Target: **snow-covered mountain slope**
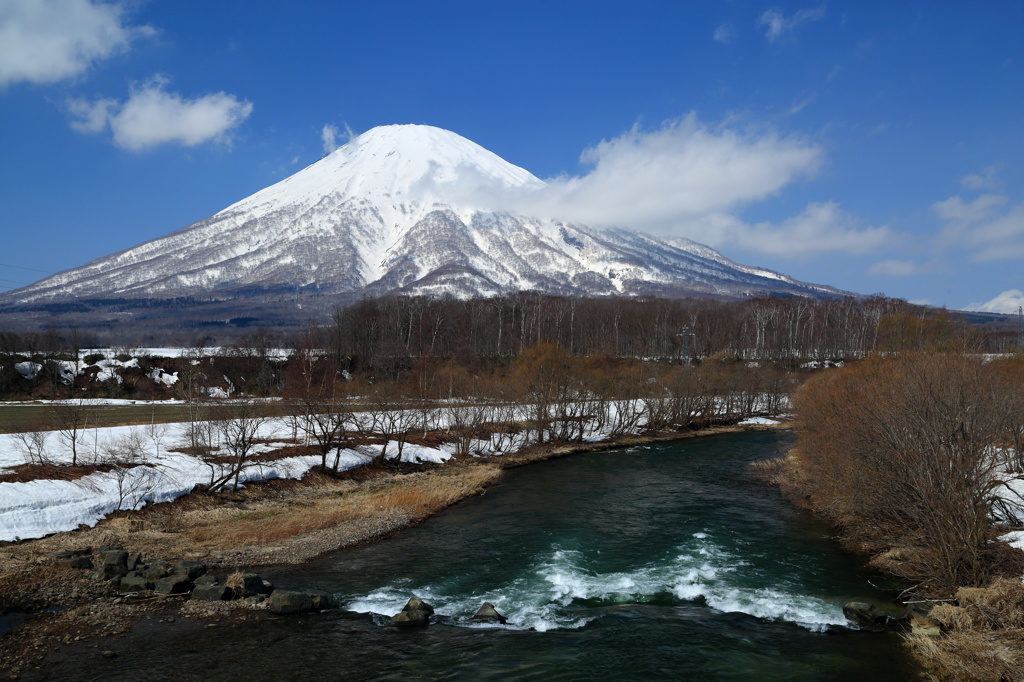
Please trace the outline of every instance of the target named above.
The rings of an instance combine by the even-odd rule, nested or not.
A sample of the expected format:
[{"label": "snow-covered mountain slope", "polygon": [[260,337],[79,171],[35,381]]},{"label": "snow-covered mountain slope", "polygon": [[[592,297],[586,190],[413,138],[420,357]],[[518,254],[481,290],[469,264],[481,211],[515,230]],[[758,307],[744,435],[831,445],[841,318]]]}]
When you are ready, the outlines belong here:
[{"label": "snow-covered mountain slope", "polygon": [[86,299],[165,299],[183,297],[238,299],[267,294],[344,294],[400,292],[414,294],[488,295],[523,290],[589,295],[699,295],[732,298],[775,293],[811,296],[837,294],[833,288],[803,283],[770,271],[738,265],[710,248],[687,240],[664,240],[626,229],[600,230],[547,217],[526,216],[487,207],[491,198],[544,189],[543,181],[457,134],[430,126],[394,125],[374,128],[296,174],[181,230],[5,294],[0,302],[15,305]]}]

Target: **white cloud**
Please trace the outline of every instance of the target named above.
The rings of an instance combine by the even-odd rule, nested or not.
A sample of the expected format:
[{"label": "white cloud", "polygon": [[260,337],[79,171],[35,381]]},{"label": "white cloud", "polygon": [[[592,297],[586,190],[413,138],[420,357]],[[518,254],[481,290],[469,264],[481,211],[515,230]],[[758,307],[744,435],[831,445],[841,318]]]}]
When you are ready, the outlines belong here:
[{"label": "white cloud", "polygon": [[604,141],[582,152],[581,161],[594,167],[585,176],[561,177],[550,180],[547,187],[526,197],[530,212],[595,225],[627,225],[647,229],[664,230],[677,223],[719,212],[729,212],[743,205],[772,195],[797,178],[813,176],[823,161],[823,151],[819,146],[794,137],[782,137],[774,133],[746,133],[725,127],[711,128],[700,123],[691,113],[683,120],[667,124],[659,130],[644,133],[636,127],[616,138]]},{"label": "white cloud", "polygon": [[972,201],[965,201],[958,195],[932,205],[931,209],[945,224],[937,239],[937,245],[941,248],[959,248],[971,252],[970,258],[974,262],[1024,258],[1024,203],[1011,204],[1008,195],[984,194]]},{"label": "white cloud", "polygon": [[882,246],[891,236],[886,227],[864,227],[834,202],[810,203],[801,214],[778,223],[747,223],[737,215],[744,207],[779,193],[785,186],[801,178],[812,178],[825,160],[821,146],[800,138],[783,136],[771,131],[742,131],[728,125],[706,126],[692,115],[647,133],[636,127],[611,140],[606,140],[582,152],[581,161],[594,167],[582,176],[563,176],[548,180],[544,185],[509,191],[507,187],[495,187],[493,179],[461,176],[457,187],[445,187],[452,200],[485,209],[502,210],[600,227],[614,226],[634,228],[676,237],[685,237],[714,247],[732,245],[783,257],[802,257],[821,252],[868,253]]},{"label": "white cloud", "polygon": [[933,212],[943,220],[956,225],[970,225],[990,218],[1003,206],[1007,203],[1008,197],[1000,195],[985,194],[970,202],[966,202],[959,196],[955,196],[943,201],[934,203],[931,208]]},{"label": "white cloud", "polygon": [[1013,314],[1017,313],[1020,307],[1024,305],[1024,292],[1016,289],[1011,289],[1003,292],[987,302],[981,303],[971,303],[966,306],[966,310],[971,310],[996,313]]},{"label": "white cloud", "polygon": [[325,124],[322,129],[321,134],[321,138],[323,146],[323,151],[324,155],[329,154],[339,147],[337,140],[339,132],[337,127],[331,124]]},{"label": "white cloud", "polygon": [[337,126],[329,123],[323,126],[321,133],[321,139],[323,146],[323,151],[324,155],[329,154],[339,147],[350,141],[357,136],[348,123],[343,123],[344,127],[344,132],[340,131]]},{"label": "white cloud", "polygon": [[794,115],[800,112],[815,100],[817,96],[816,94],[812,93],[795,102],[790,106],[789,113],[790,115]]},{"label": "white cloud", "polygon": [[816,7],[798,11],[788,17],[779,9],[775,8],[767,10],[762,14],[758,21],[758,25],[765,28],[766,36],[770,42],[776,42],[801,26],[825,18],[825,4]]},{"label": "white cloud", "polygon": [[710,245],[729,243],[771,255],[793,258],[803,258],[822,253],[843,253],[857,255],[874,252],[887,245],[893,239],[888,227],[862,227],[852,215],[844,211],[834,202],[809,203],[803,213],[778,223],[762,222],[750,225],[735,221],[733,225],[717,233],[711,232],[700,236]]},{"label": "white cloud", "polygon": [[71,121],[71,127],[79,132],[96,133],[102,132],[108,125],[109,120],[120,104],[115,99],[101,99],[91,103],[85,100],[73,99],[67,102],[69,110],[78,120]]},{"label": "white cloud", "polygon": [[978,191],[990,190],[1001,191],[1004,189],[1004,184],[997,176],[997,169],[993,166],[985,168],[980,174],[970,174],[958,180],[965,188]]},{"label": "white cloud", "polygon": [[912,261],[892,260],[887,260],[876,263],[869,268],[868,274],[896,277],[907,277],[920,272],[921,268]]},{"label": "white cloud", "polygon": [[222,91],[190,99],[165,90],[167,79],[158,76],[138,87],[132,87],[129,98],[123,103],[109,99],[101,99],[91,103],[83,100],[70,100],[68,104],[70,112],[79,118],[71,124],[75,129],[84,132],[101,132],[109,126],[116,146],[132,151],[137,151],[162,144],[175,143],[184,146],[194,146],[207,142],[229,142],[231,131],[250,115],[254,105]]},{"label": "white cloud", "polygon": [[96,62],[127,50],[134,39],[156,33],[150,26],[128,26],[124,20],[125,10],[121,3],[96,3],[89,0],[1,0],[0,5],[0,87],[18,82],[49,83],[80,75]]},{"label": "white cloud", "polygon": [[715,40],[724,44],[730,44],[734,42],[736,38],[736,30],[729,22],[719,25],[715,30],[713,36]]}]

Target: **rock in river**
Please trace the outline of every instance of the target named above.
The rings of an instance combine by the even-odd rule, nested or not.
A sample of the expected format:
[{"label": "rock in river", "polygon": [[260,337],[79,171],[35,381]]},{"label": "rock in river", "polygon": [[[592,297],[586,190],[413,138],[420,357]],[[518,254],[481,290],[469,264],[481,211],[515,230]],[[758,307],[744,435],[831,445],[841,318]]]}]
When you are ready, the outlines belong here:
[{"label": "rock in river", "polygon": [[391,624],[402,627],[421,626],[425,626],[429,624],[431,616],[435,611],[430,605],[415,597],[412,597],[400,613],[392,617]]},{"label": "rock in river", "polygon": [[508,619],[500,614],[491,603],[485,602],[472,618],[472,621],[505,624]]}]

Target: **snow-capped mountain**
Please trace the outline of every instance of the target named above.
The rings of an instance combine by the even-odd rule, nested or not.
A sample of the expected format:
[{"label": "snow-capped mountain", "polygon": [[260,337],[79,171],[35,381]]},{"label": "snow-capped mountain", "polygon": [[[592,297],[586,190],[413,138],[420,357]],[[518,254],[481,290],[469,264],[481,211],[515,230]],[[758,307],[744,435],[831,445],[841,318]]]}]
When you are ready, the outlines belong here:
[{"label": "snow-capped mountain", "polygon": [[732,298],[766,294],[827,295],[841,293],[829,287],[803,283],[774,272],[736,264],[708,247],[684,239],[668,240],[625,229],[601,230],[548,217],[523,215],[507,208],[512,198],[543,190],[545,182],[455,133],[423,125],[391,125],[372,129],[294,175],[196,223],[168,235],[47,278],[0,297],[7,306],[90,299],[167,299],[183,297],[242,300],[254,297],[401,292],[415,294],[489,295],[524,290],[587,295],[693,295]]}]

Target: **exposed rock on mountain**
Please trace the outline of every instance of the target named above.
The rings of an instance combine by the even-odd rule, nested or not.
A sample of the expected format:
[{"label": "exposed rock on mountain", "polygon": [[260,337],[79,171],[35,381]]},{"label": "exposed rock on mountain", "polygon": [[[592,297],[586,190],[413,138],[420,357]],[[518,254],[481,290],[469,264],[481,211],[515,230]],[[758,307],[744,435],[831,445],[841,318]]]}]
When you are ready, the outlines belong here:
[{"label": "exposed rock on mountain", "polygon": [[804,283],[770,271],[736,264],[712,249],[688,240],[667,240],[627,229],[601,230],[548,217],[527,216],[510,209],[516,198],[543,191],[546,183],[455,133],[428,126],[395,125],[374,128],[294,175],[196,223],[168,235],[53,276],[0,297],[0,303],[9,311],[88,301],[152,306],[171,299],[214,302],[225,311],[242,313],[246,304],[296,308],[307,298],[326,295],[343,302],[364,294],[400,293],[466,296],[537,290],[549,293],[606,296],[643,294],[735,298],[771,294],[814,296],[838,294],[834,288]]}]

